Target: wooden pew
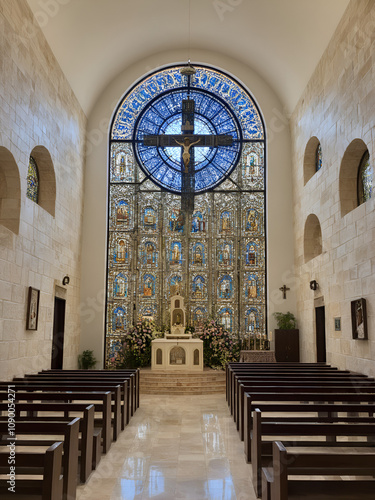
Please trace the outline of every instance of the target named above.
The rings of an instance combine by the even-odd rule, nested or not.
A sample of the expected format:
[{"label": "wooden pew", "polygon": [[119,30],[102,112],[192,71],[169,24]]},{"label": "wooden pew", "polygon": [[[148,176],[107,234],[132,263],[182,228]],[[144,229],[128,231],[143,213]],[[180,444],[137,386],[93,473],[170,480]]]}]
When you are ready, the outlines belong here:
[{"label": "wooden pew", "polygon": [[335,371],[327,372],[317,371],[311,372],[299,371],[297,374],[295,371],[291,372],[285,372],[280,373],[271,372],[259,374],[257,373],[242,375],[236,374],[233,379],[232,402],[232,412],[235,422],[238,422],[238,412],[240,403],[239,402],[241,386],[248,384],[250,387],[252,383],[259,382],[259,383],[274,380],[306,381],[306,385],[309,380],[335,380],[339,381],[344,380],[348,380],[352,383],[359,383],[365,380],[371,380],[367,376],[354,374],[344,371]]},{"label": "wooden pew", "polygon": [[[249,434],[249,430],[253,427],[251,412],[252,407],[257,407],[259,403],[263,402],[274,403],[279,402],[283,403],[288,402],[301,402],[301,394],[293,392],[288,393],[268,392],[254,394],[245,393],[245,413],[246,417],[244,421],[245,445],[245,451],[246,449],[246,445]],[[365,394],[347,393],[343,394],[321,393],[308,394],[309,402],[319,404],[323,402],[328,403],[361,404],[365,405],[367,403],[371,405],[375,404],[374,394]],[[246,457],[247,461],[251,461],[251,449],[249,445],[247,456]]]},{"label": "wooden pew", "polygon": [[[23,390],[31,392],[41,391],[44,392],[62,392],[67,393],[86,392],[87,399],[85,400],[90,401],[90,393],[97,391],[110,391],[112,400],[113,424],[113,440],[116,441],[121,429],[121,385],[116,383],[106,382],[96,382],[73,381],[65,383],[57,381],[48,381],[38,380],[34,381],[24,380],[19,381],[12,381],[12,385],[14,386],[16,391]],[[0,390],[6,390],[10,382],[0,382]],[[73,400],[74,396],[69,399]]]},{"label": "wooden pew", "polygon": [[[3,500],[15,499],[20,500],[30,498],[37,498],[41,500],[61,500],[63,492],[63,476],[61,475],[63,446],[63,442],[55,442],[44,453],[36,452],[18,452],[16,459],[16,474],[28,475],[32,479],[25,479],[16,477],[15,484],[15,493],[9,491],[9,485],[6,479],[0,479],[0,495]],[[0,474],[9,474],[10,466],[8,462],[9,456],[9,451],[4,452],[0,451]],[[44,479],[34,478],[33,480],[32,476],[39,476],[42,475]]]},{"label": "wooden pew", "polygon": [[63,369],[65,370],[57,369],[44,370],[39,373],[48,373],[77,374],[88,373],[97,375],[105,377],[114,374],[117,376],[121,376],[124,375],[125,377],[129,376],[131,380],[130,389],[132,397],[131,398],[132,403],[131,408],[131,417],[139,406],[139,398],[140,376],[140,369],[138,368],[136,369],[126,369],[106,370],[102,369],[96,370],[97,369],[84,370],[80,369],[76,370]]},{"label": "wooden pew", "polygon": [[[292,447],[287,450],[282,442],[276,440],[273,444],[273,451],[272,466],[268,468],[262,468],[262,500],[290,500],[303,498],[307,500],[329,500],[333,499],[342,500],[374,499],[375,493],[375,450],[371,454],[355,452],[351,453],[333,453],[294,451]],[[327,477],[323,479],[302,479],[294,480],[289,477],[298,475],[313,476],[371,476],[371,480],[353,479],[343,481],[339,478],[334,479]]]},{"label": "wooden pew", "polygon": [[[360,403],[348,404],[344,402],[324,403],[315,402],[312,404],[307,404],[295,402],[284,402],[279,403],[273,402],[261,402],[251,403],[251,396],[247,395],[247,399],[245,421],[245,431],[244,450],[247,463],[251,462],[252,414],[256,408],[262,412],[262,421],[300,421],[300,414],[304,414],[303,419],[307,422],[309,417],[305,416],[307,412],[310,416],[311,421],[322,421],[326,420],[335,421],[340,421],[339,413],[345,413],[344,421],[356,423],[357,422],[368,423],[375,422],[373,415],[375,411],[375,404]],[[271,412],[277,413],[277,417],[273,416],[264,416]],[[365,420],[357,415],[361,413],[366,415]],[[357,414],[355,417],[351,415]]]},{"label": "wooden pew", "polygon": [[[262,491],[262,486],[261,482],[262,474],[262,467],[266,467],[270,465],[270,458],[272,451],[272,444],[274,440],[282,440],[285,446],[291,446],[308,447],[315,446],[348,447],[352,446],[359,447],[364,446],[369,447],[368,441],[348,441],[342,442],[317,440],[320,436],[326,436],[326,439],[339,436],[357,438],[360,436],[367,437],[375,437],[375,424],[339,423],[307,422],[303,422],[302,417],[300,422],[262,422],[261,412],[256,408],[253,418],[253,430],[251,444],[252,449],[251,454],[251,459],[253,474],[253,483],[256,494],[260,498]],[[291,436],[306,437],[311,437],[316,439],[308,440],[296,439],[291,442],[284,442],[284,439]]]},{"label": "wooden pew", "polygon": [[[76,392],[72,393],[60,392],[54,392],[51,390],[48,392],[24,392],[16,390],[16,406],[22,402],[51,402],[55,403],[60,402],[66,403],[80,401],[94,403],[95,407],[95,412],[100,412],[102,416],[101,422],[102,434],[102,449],[103,453],[108,453],[112,441],[111,422],[111,391],[84,392]],[[8,401],[8,391],[0,391],[0,402],[4,402]]]},{"label": "wooden pew", "polygon": [[[74,500],[76,496],[78,465],[78,450],[79,418],[75,418],[69,422],[50,422],[46,421],[28,422],[17,422],[15,432],[17,437],[16,446],[28,446],[27,439],[21,439],[20,436],[38,435],[41,438],[33,439],[33,445],[37,446],[52,445],[48,440],[48,435],[53,436],[60,435],[64,436],[63,445],[63,457],[62,461],[63,479],[63,499],[68,500]],[[9,444],[8,433],[8,422],[0,422],[1,445],[5,445]]]},{"label": "wooden pew", "polygon": [[41,381],[67,384],[77,384],[92,385],[95,387],[99,386],[103,387],[103,384],[119,384],[121,388],[121,429],[123,430],[130,420],[132,402],[129,387],[132,381],[128,378],[122,377],[118,377],[114,375],[110,377],[99,377],[98,375],[82,374],[68,374],[64,375],[61,373],[57,374],[44,373],[40,374],[28,374],[21,378],[15,378],[12,380],[17,381],[29,380],[31,382]]},{"label": "wooden pew", "polygon": [[307,370],[310,372],[314,370],[331,372],[338,371],[338,369],[324,363],[229,363],[226,367],[227,398],[228,406],[232,406],[231,398],[233,379],[236,374],[245,374],[245,373],[257,375],[269,373],[295,372],[297,370]]},{"label": "wooden pew", "polygon": [[308,392],[316,392],[316,390],[323,392],[348,392],[369,393],[375,393],[375,380],[369,378],[365,379],[342,378],[338,379],[334,378],[327,380],[321,377],[313,378],[305,378],[302,376],[297,380],[287,380],[281,376],[275,379],[247,381],[240,384],[238,397],[236,403],[237,423],[237,430],[239,430],[241,440],[244,440],[244,405],[245,393],[251,393],[254,391],[258,392],[262,390],[266,391],[268,388],[272,391],[277,389],[278,392],[291,392],[290,387],[294,391],[299,392],[303,391]]},{"label": "wooden pew", "polygon": [[245,377],[253,379],[253,378],[260,379],[263,375],[267,375],[276,377],[281,376],[288,376],[297,378],[303,374],[305,376],[316,376],[314,377],[333,375],[340,373],[348,375],[351,372],[344,372],[331,368],[305,368],[301,366],[300,367],[277,369],[272,369],[271,367],[267,370],[255,368],[245,371],[247,372],[241,371],[236,373],[232,371],[231,378],[231,398],[230,402],[231,414],[234,414],[236,391],[240,384],[240,379]]},{"label": "wooden pew", "polygon": [[133,416],[139,405],[139,387],[140,369],[128,370],[58,370],[43,370],[39,374],[47,374],[59,376],[63,378],[73,376],[98,378],[103,381],[109,378],[119,378],[122,380],[128,380],[129,388],[129,415],[127,421],[128,423],[131,416]]},{"label": "wooden pew", "polygon": [[[21,403],[17,402],[15,408],[15,421],[18,422],[36,421],[40,420],[45,421],[65,421],[65,419],[73,420],[76,416],[70,417],[70,413],[80,413],[80,421],[79,430],[81,437],[79,442],[80,458],[80,482],[85,483],[92,471],[100,460],[101,454],[101,428],[94,429],[94,425],[95,409],[94,405],[71,403]],[[0,414],[7,411],[8,407],[8,403],[0,403]],[[0,416],[1,421],[7,420],[8,416]],[[53,413],[53,415],[43,415],[40,413]]]}]

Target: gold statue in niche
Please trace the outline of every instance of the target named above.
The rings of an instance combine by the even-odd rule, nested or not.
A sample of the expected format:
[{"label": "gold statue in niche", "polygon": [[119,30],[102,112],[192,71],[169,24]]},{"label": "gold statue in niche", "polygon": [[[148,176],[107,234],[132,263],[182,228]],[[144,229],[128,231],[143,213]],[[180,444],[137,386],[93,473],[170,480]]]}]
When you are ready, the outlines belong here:
[{"label": "gold statue in niche", "polygon": [[121,224],[128,225],[129,221],[129,211],[127,203],[122,203],[120,202],[118,206],[116,208],[116,222],[117,224]]},{"label": "gold statue in niche", "polygon": [[248,298],[256,298],[257,296],[257,285],[256,280],[251,279],[251,280],[248,281]]},{"label": "gold statue in niche", "polygon": [[153,247],[151,243],[147,243],[146,248],[146,263],[148,264],[152,264],[153,260]]},{"label": "gold statue in niche", "polygon": [[176,243],[175,243],[172,250],[172,263],[177,264],[179,263],[180,259],[180,252],[179,245]]},{"label": "gold statue in niche", "polygon": [[196,246],[194,253],[193,260],[195,265],[196,264],[201,264],[203,263],[203,259],[202,250],[201,246]]},{"label": "gold statue in niche", "polygon": [[124,240],[120,240],[117,247],[117,255],[116,262],[119,263],[125,263],[126,257],[126,245]]},{"label": "gold statue in niche", "polygon": [[223,251],[223,264],[226,265],[230,264],[230,248],[228,244],[225,244]]},{"label": "gold statue in niche", "polygon": [[256,232],[258,229],[258,215],[256,211],[252,209],[251,208],[248,212],[247,218],[246,229],[249,231]]}]

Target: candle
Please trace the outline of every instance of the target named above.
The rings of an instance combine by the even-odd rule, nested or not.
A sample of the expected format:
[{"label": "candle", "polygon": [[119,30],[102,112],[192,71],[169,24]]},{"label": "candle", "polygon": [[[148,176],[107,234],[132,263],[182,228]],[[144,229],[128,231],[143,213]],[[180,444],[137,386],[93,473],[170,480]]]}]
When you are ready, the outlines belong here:
[{"label": "candle", "polygon": [[270,331],[269,336],[269,340],[271,343],[272,339],[272,331]]}]

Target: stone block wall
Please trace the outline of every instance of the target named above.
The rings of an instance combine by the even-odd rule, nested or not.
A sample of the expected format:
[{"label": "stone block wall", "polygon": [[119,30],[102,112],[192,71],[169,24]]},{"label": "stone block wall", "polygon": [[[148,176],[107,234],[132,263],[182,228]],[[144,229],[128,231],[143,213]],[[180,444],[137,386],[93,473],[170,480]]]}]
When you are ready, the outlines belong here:
[{"label": "stone block wall", "polygon": [[[81,235],[86,118],[41,31],[35,22],[26,0],[1,0],[0,5],[0,46],[1,62],[0,103],[0,199],[2,204],[0,222],[0,379],[4,380],[50,367],[55,295],[66,299],[64,355],[64,368],[76,368],[80,333],[79,310],[81,256],[80,245]],[[52,161],[56,187],[54,209],[46,209],[26,198],[26,180],[29,157],[34,148],[48,152]],[[39,323],[36,331],[26,329],[27,298],[29,285],[40,291]],[[61,280],[69,274],[70,284],[64,287]],[[11,199],[6,199],[6,191],[11,192]]]},{"label": "stone block wall", "polygon": [[[356,168],[354,160],[348,169],[348,162],[355,158],[358,144],[368,148],[371,164],[375,169],[375,137],[374,133],[375,115],[375,2],[367,0],[352,0],[312,77],[291,118],[295,230],[295,269],[297,277],[298,317],[301,337],[302,361],[316,361],[315,312],[316,299],[325,305],[327,361],[338,367],[375,375],[375,192],[372,199],[359,206],[354,199],[355,209],[343,210],[343,206],[348,207],[350,193],[355,193]],[[351,301],[362,297],[366,299],[369,337],[368,341],[352,339],[351,310]],[[323,167],[311,176],[309,142],[315,137],[321,142]],[[315,252],[319,245],[311,235],[305,233],[305,223],[312,213],[319,221],[321,231],[321,251]],[[341,317],[341,331],[335,331],[334,318]],[[311,280],[316,280],[320,287],[315,291],[311,290],[309,284]]]}]

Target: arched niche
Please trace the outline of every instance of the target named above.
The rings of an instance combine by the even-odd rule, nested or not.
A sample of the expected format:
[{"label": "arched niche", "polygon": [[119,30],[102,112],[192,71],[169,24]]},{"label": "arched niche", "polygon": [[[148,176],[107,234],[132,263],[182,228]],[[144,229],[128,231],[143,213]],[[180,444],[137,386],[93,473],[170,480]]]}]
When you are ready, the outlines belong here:
[{"label": "arched niche", "polygon": [[305,223],[304,236],[304,257],[305,263],[309,261],[322,253],[322,237],[321,226],[318,217],[314,214],[310,214],[307,218]]},{"label": "arched niche", "polygon": [[18,167],[12,154],[4,147],[0,147],[0,223],[17,235],[19,231],[21,199],[20,176]]},{"label": "arched niche", "polygon": [[39,195],[38,204],[54,217],[55,215],[56,191],[56,179],[55,172],[51,156],[48,150],[44,146],[38,145],[30,153],[37,165],[39,176]]},{"label": "arched niche", "polygon": [[339,192],[341,215],[343,217],[358,206],[357,181],[358,183],[358,170],[362,157],[367,150],[367,146],[362,139],[355,139],[348,146],[343,156],[341,163],[339,177]]},{"label": "arched niche", "polygon": [[304,186],[316,172],[316,157],[317,149],[320,144],[318,137],[312,136],[309,140],[306,146],[305,150],[303,166],[304,170]]},{"label": "arched niche", "polygon": [[199,365],[200,362],[199,357],[199,350],[197,349],[195,349],[193,355],[193,364],[195,365]]},{"label": "arched niche", "polygon": [[158,365],[162,365],[163,361],[163,354],[162,349],[158,348],[156,351],[156,364]]},{"label": "arched niche", "polygon": [[171,349],[169,354],[170,358],[170,365],[185,365],[186,363],[186,353],[184,348],[180,346],[176,346]]}]

